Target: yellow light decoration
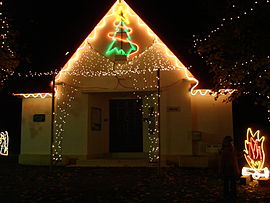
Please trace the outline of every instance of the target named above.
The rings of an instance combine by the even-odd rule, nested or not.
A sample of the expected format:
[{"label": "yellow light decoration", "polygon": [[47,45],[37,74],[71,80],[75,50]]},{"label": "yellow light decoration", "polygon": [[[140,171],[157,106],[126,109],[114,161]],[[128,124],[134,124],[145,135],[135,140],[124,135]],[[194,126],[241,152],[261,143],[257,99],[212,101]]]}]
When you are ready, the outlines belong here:
[{"label": "yellow light decoration", "polygon": [[[139,46],[137,43],[131,42],[131,37],[129,36],[133,33],[133,29],[129,27],[127,27],[123,20],[121,21],[115,20],[114,23],[115,30],[114,32],[110,32],[107,34],[108,38],[112,40],[108,49],[106,52],[106,55],[110,55],[115,52],[119,55],[119,54],[128,56],[136,54],[139,50]],[[116,47],[112,48],[113,44],[114,46],[115,41],[127,43],[129,43],[131,47],[129,51],[125,52],[123,49],[120,49]],[[126,39],[125,39],[121,37],[117,37],[117,32],[118,34],[120,30],[120,33],[124,31],[123,30],[125,31],[127,36]]]},{"label": "yellow light decoration", "polygon": [[[73,63],[78,60],[81,55],[83,51],[91,41],[95,40],[99,29],[104,28],[107,23],[107,19],[114,16],[123,20],[128,24],[130,23],[126,15],[136,18],[138,25],[143,26],[146,30],[148,35],[154,38],[154,42],[165,50],[167,56],[174,59],[175,66],[179,69],[183,69],[187,79],[195,82],[191,89],[191,94],[194,95],[198,94],[205,95],[210,94],[215,97],[217,93],[215,93],[211,90],[204,90],[196,89],[199,83],[199,82],[191,73],[182,63],[168,48],[152,30],[142,21],[139,17],[128,5],[125,1],[117,1],[105,16],[97,25],[84,41],[69,60],[62,70],[59,73],[56,78],[56,81],[60,80],[64,72],[68,72],[71,68]],[[227,89],[219,92],[232,94],[236,90]],[[119,12],[122,13],[122,15],[119,15]]]},{"label": "yellow light decoration", "polygon": [[0,132],[0,155],[7,156],[8,156],[8,149],[9,139],[8,132],[6,131],[4,132]]},{"label": "yellow light decoration", "polygon": [[251,175],[253,179],[257,180],[261,178],[263,178],[268,179],[269,177],[269,169],[266,167],[262,169],[255,169],[247,167],[243,167],[242,170],[242,174],[243,176],[247,176]]},{"label": "yellow light decoration", "polygon": [[244,155],[249,167],[243,167],[242,171],[242,175],[250,175],[255,179],[265,178],[269,178],[269,171],[267,167],[264,167],[265,157],[264,146],[265,136],[260,136],[260,132],[258,129],[254,134],[251,128],[249,128],[248,127],[246,136],[245,145]]},{"label": "yellow light decoration", "polygon": [[198,87],[199,81],[198,83],[194,85],[191,89],[191,93],[192,95],[196,95],[199,94],[203,96],[208,95],[215,96],[213,97],[217,96],[217,94],[223,95],[232,94],[236,91],[238,90],[236,89],[221,89],[217,92],[215,92],[210,89],[196,89],[197,85]]},{"label": "yellow light decoration", "polygon": [[[30,98],[41,98],[43,99],[48,97],[52,97],[52,93],[16,93],[12,95],[15,95],[13,96],[24,97],[25,99]],[[57,88],[55,88],[55,98],[57,95]]]},{"label": "yellow light decoration", "polygon": [[129,21],[127,16],[125,15],[127,15],[123,6],[119,6],[117,11],[115,13],[116,21],[122,21],[126,24],[130,24],[130,21]]},{"label": "yellow light decoration", "polygon": [[57,79],[58,81],[61,77],[62,73],[61,74],[62,70],[67,72],[71,67],[71,62],[77,61],[83,49],[85,48],[88,43],[95,39],[99,29],[103,28],[106,24],[106,20],[113,15],[117,15],[117,11],[115,11],[118,5],[120,7],[119,8],[123,9],[123,5],[126,9],[126,12],[131,16],[136,18],[139,25],[145,27],[149,36],[153,37],[155,42],[159,45],[165,49],[167,56],[168,56],[175,59],[175,65],[180,68],[185,68],[187,72],[187,75],[195,79],[193,76],[179,60],[167,47],[151,29],[136,15],[124,1],[121,1],[121,3],[117,1],[113,6],[112,8],[98,24],[90,34],[85,40],[68,62],[66,65],[66,68],[62,69],[58,76]]},{"label": "yellow light decoration", "polygon": [[43,98],[43,99],[48,97],[52,97],[52,93],[16,93],[18,94],[14,94],[12,95],[26,98]]},{"label": "yellow light decoration", "polygon": [[[56,98],[55,130],[55,134],[53,146],[53,161],[62,161],[62,144],[64,128],[72,103],[75,99],[75,95],[84,88],[83,81],[80,77],[103,77],[112,76],[114,77],[126,75],[133,80],[133,87],[129,87],[121,84],[118,79],[119,84],[123,88],[136,94],[138,99],[144,99],[148,101],[144,105],[148,107],[152,102],[156,107],[157,103],[157,99],[161,95],[156,93],[142,97],[138,95],[140,91],[155,91],[159,88],[156,82],[160,79],[156,75],[157,69],[164,71],[179,70],[183,71],[185,77],[194,83],[191,89],[191,94],[194,95],[198,94],[205,95],[210,93],[215,94],[210,90],[195,90],[199,82],[181,62],[168,48],[159,38],[131,9],[123,0],[116,2],[105,16],[83,42],[61,70],[56,77],[57,85],[61,86],[61,90]],[[146,32],[153,40],[152,44],[143,51],[126,62],[122,64],[118,64],[103,55],[93,48],[91,44],[96,38],[101,29],[105,27],[109,18],[119,14],[121,11],[125,10],[124,18],[128,19],[128,15],[135,18],[139,26],[145,27]],[[149,155],[150,161],[154,162],[159,159],[158,153],[159,151],[159,140],[157,136],[159,132],[155,127],[154,132],[149,133],[150,145]],[[153,119],[156,128],[158,126],[157,118],[160,115],[154,107]],[[38,98],[37,94],[16,94],[28,98]],[[66,76],[75,76],[64,82],[59,80]],[[232,93],[236,90],[222,90],[218,93]],[[43,94],[38,96],[42,98]],[[100,87],[92,87],[97,89]],[[47,96],[51,96],[49,92]],[[87,86],[86,88],[92,88]]]}]

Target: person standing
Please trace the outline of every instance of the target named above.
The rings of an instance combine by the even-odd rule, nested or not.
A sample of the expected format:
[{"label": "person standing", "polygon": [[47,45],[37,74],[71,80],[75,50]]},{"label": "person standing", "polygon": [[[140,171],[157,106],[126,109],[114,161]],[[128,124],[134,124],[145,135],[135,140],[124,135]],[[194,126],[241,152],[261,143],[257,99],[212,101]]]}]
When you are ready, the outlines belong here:
[{"label": "person standing", "polygon": [[224,182],[224,197],[227,198],[237,198],[236,179],[239,177],[240,173],[237,160],[236,151],[233,144],[233,140],[231,136],[225,136],[223,140],[222,147],[220,153],[220,158],[219,171],[223,178]]}]

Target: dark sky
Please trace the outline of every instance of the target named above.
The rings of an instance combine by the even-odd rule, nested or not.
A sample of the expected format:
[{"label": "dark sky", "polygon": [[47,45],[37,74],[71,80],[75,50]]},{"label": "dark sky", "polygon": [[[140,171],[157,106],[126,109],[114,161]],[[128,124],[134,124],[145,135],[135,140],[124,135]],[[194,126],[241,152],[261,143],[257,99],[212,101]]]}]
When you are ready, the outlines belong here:
[{"label": "dark sky", "polygon": [[[62,67],[82,42],[115,2],[115,0],[82,0],[74,1],[52,0],[43,1],[37,0],[9,0],[5,2],[8,6],[8,14],[12,17],[12,22],[20,34],[22,41],[26,44],[28,52],[31,54],[32,63],[24,65],[20,68],[24,70],[43,71],[51,70]],[[137,0],[125,0],[132,8],[165,43],[186,66],[193,66],[191,71],[197,78],[203,82],[208,75],[206,66],[201,63],[199,57],[191,53],[192,45],[192,34],[199,34],[206,35],[222,18],[224,13],[228,7],[224,0],[193,0],[171,1]],[[64,56],[67,51],[71,52],[68,56]]]}]

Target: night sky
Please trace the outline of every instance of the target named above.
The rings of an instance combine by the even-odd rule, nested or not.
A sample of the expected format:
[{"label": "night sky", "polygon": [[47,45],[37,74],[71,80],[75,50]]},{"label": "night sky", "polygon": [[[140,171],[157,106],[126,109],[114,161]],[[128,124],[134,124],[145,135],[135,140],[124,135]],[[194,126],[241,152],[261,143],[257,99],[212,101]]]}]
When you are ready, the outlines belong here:
[{"label": "night sky", "polygon": [[[20,65],[19,71],[38,71],[42,72],[61,68],[72,55],[87,36],[115,2],[115,0],[93,0],[75,1],[69,2],[60,0],[54,1],[51,0],[45,1],[22,0],[6,1],[8,8],[8,15],[11,17],[13,26],[19,31],[21,41],[26,44],[28,54],[30,55],[31,63]],[[216,0],[188,0],[187,1],[176,1],[132,0],[126,0],[131,7],[165,43],[186,66],[193,66],[191,70],[195,77],[201,81],[202,87],[206,87],[208,84],[204,82],[209,80],[207,68],[202,62],[199,57],[192,53],[192,35],[195,34],[207,35],[211,29],[222,19],[224,13],[228,7],[224,0],[214,1]],[[21,87],[29,88],[33,91],[30,85],[21,85]],[[65,52],[71,53],[66,57]]]}]

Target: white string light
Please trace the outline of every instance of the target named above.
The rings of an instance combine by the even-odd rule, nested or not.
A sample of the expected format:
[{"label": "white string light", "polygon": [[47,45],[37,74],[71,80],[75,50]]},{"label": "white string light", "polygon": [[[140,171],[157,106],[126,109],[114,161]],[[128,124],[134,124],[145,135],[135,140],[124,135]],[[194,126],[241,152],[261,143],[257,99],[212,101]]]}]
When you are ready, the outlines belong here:
[{"label": "white string light", "polygon": [[[203,38],[198,37],[200,36],[194,35],[193,36],[194,40],[193,41],[194,45],[193,46],[195,49],[199,43],[207,40],[212,37],[215,33],[219,32],[224,28],[226,24],[236,20],[238,20],[252,13],[257,9],[259,4],[264,3],[269,3],[270,1],[268,0],[255,0],[257,1],[253,1],[252,6],[247,9],[243,11],[242,11],[237,15],[226,18],[222,18],[222,20],[220,24],[215,27],[215,28],[210,31],[210,34],[205,35],[205,37]],[[232,8],[234,9],[238,7],[234,4],[232,4]]]},{"label": "white string light", "polygon": [[[91,42],[95,40],[99,29],[103,28],[106,24],[108,18],[112,16],[115,8],[114,5],[111,11],[106,15],[77,50],[71,58],[58,74],[56,78],[57,93],[56,96],[56,106],[55,119],[54,123],[55,127],[52,156],[54,163],[61,162],[63,158],[62,153],[62,146],[64,129],[73,103],[80,91],[87,87],[93,90],[107,88],[105,87],[88,87],[89,78],[104,77],[112,77],[117,83],[116,89],[120,87],[126,91],[131,92],[144,101],[141,109],[143,114],[149,118],[146,120],[148,127],[148,136],[150,144],[149,153],[149,160],[152,162],[159,160],[159,137],[158,123],[159,113],[157,108],[159,95],[156,90],[164,87],[159,87],[157,82],[161,79],[157,77],[157,71],[177,71],[190,81],[195,83],[191,89],[191,95],[200,94],[205,95],[213,92],[209,90],[195,90],[199,82],[195,78],[190,72],[156,35],[151,30],[143,21],[130,10],[128,11],[129,15],[135,17],[139,26],[143,26],[147,30],[147,34],[154,39],[152,45],[136,56],[124,63],[115,63],[92,48]],[[26,74],[14,73],[14,76],[23,77],[37,77],[54,75],[53,71],[44,73],[30,72]],[[119,81],[121,77],[130,79],[128,80]],[[231,93],[230,90],[224,90],[225,93]],[[45,96],[45,92],[38,97]],[[38,95],[31,94],[33,98]],[[174,81],[171,85],[177,84]],[[111,87],[107,89],[113,89]],[[46,96],[52,96],[48,94]],[[30,94],[25,96],[30,96]]]},{"label": "white string light", "polygon": [[0,1],[0,41],[1,53],[7,60],[0,61],[1,76],[0,79],[0,85],[3,85],[7,80],[9,75],[13,73],[14,72],[14,68],[18,65],[18,63],[15,59],[15,52],[12,50],[10,40],[10,24],[8,23],[8,19],[4,14],[4,5],[2,1]]},{"label": "white string light", "polygon": [[7,17],[3,15],[3,8],[4,6],[2,1],[0,1],[0,31],[1,29],[0,35],[1,33],[0,38],[1,43],[0,45],[1,49],[6,50],[8,51],[12,58],[13,56],[14,58],[15,54],[11,48],[9,43],[8,42],[10,25],[9,25]]}]

